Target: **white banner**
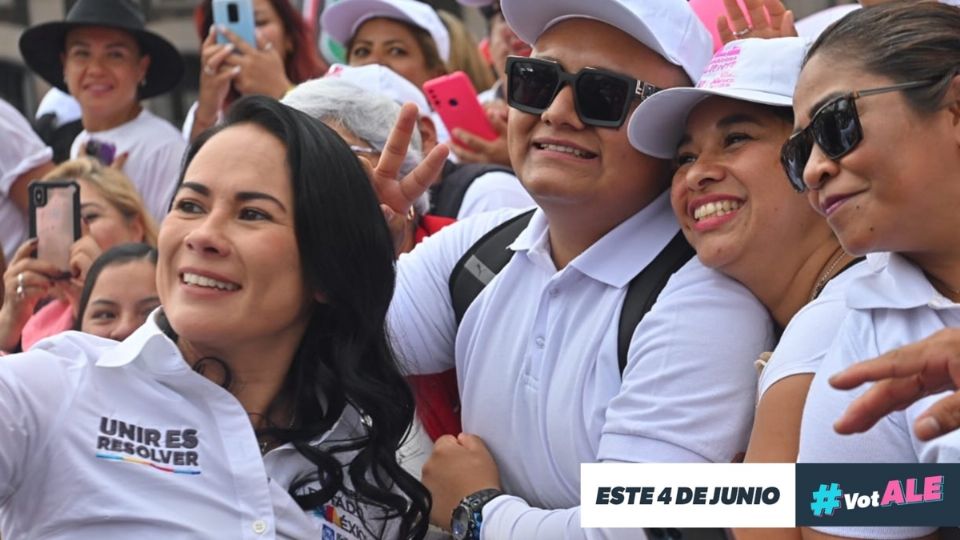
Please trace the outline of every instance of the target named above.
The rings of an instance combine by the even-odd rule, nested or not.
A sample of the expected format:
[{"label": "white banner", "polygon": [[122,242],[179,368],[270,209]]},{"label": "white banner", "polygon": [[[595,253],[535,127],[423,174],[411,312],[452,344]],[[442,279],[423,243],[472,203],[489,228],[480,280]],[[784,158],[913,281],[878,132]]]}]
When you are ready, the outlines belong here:
[{"label": "white banner", "polygon": [[795,464],[666,464],[604,463],[581,465],[581,526],[586,528],[609,527],[667,527],[680,528],[703,527],[717,528],[740,527],[795,527]]}]

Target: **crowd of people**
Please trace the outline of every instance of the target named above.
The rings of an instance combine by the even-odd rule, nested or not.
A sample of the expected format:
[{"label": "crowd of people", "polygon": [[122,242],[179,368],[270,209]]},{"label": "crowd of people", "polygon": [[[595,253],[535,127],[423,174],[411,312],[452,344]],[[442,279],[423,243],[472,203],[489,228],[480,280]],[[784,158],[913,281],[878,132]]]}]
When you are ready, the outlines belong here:
[{"label": "crowd of people", "polygon": [[[199,1],[194,17],[200,44],[199,96],[180,129],[150,112],[144,101],[175,88],[185,67],[177,48],[146,27],[143,11],[133,0],[77,0],[63,20],[31,26],[19,39],[24,63],[78,109],[79,127],[65,156],[47,130],[0,101],[0,401],[0,535],[4,538],[451,538],[459,540],[664,538],[941,538],[956,532],[933,526],[707,530],[690,521],[666,531],[580,527],[580,465],[598,462],[952,463],[960,460],[960,216],[960,7],[949,1],[873,1],[797,21],[779,0],[717,0],[718,18],[683,0],[459,0],[488,22],[482,49],[458,17],[415,0],[340,0],[325,7],[320,26],[346,50],[345,65],[322,58],[312,28],[288,0],[253,0],[255,43],[215,23],[213,0]],[[471,79],[495,138],[446,126],[423,93],[423,83],[459,70]],[[65,268],[41,254],[52,230],[37,225],[44,189],[74,185],[77,226]]]}]

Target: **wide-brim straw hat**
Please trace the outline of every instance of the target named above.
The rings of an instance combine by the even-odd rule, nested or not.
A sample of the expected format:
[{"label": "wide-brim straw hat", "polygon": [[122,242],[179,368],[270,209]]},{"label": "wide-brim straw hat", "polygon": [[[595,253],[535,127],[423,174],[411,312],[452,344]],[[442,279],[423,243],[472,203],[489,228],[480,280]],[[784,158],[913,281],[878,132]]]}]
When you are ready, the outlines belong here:
[{"label": "wide-brim straw hat", "polygon": [[63,76],[64,67],[61,57],[64,52],[65,37],[70,30],[80,27],[105,27],[127,31],[135,37],[143,54],[151,58],[144,82],[138,89],[138,98],[144,99],[165,93],[175,87],[182,78],[184,71],[183,59],[177,49],[164,38],[146,29],[144,16],[139,7],[129,0],[78,0],[70,10],[64,21],[49,22],[29,28],[23,33],[19,41],[19,47],[25,62],[30,69],[56,88],[69,92]]}]

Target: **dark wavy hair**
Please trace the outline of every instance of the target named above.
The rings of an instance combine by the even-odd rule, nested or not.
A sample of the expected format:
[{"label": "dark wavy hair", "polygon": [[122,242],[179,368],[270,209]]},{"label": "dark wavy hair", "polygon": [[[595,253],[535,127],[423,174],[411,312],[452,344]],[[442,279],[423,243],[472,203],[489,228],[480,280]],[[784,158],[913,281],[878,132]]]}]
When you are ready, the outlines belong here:
[{"label": "dark wavy hair", "polygon": [[[201,134],[186,151],[180,181],[196,153],[218,132],[239,124],[254,124],[285,144],[293,194],[295,232],[309,298],[321,291],[327,302],[316,303],[281,392],[295,404],[296,425],[288,429],[272,427],[259,432],[291,444],[316,467],[316,473],[297,479],[288,492],[307,511],[321,506],[342,490],[384,511],[386,518],[401,518],[400,538],[422,538],[427,531],[431,500],[428,490],[397,463],[396,453],[414,417],[414,398],[398,367],[386,336],[385,319],[395,286],[394,246],[371,184],[350,148],[332,129],[305,114],[264,96],[250,96],[239,99],[228,112],[222,124]],[[364,433],[355,439],[338,441],[325,450],[311,444],[312,440],[331,430],[349,405],[363,418]],[[345,487],[340,453],[357,452],[347,467],[353,489]],[[319,480],[322,489],[308,494],[302,487]],[[229,386],[229,372],[223,385]]]},{"label": "dark wavy hair", "polygon": [[121,265],[133,261],[146,260],[156,266],[158,254],[155,248],[143,243],[125,243],[113,247],[103,253],[93,262],[88,271],[84,283],[79,302],[77,315],[73,329],[80,332],[84,315],[89,303],[91,294],[103,270],[108,267],[115,265]]},{"label": "dark wavy hair", "polygon": [[837,61],[846,62],[867,72],[887,77],[898,83],[929,80],[936,83],[924,87],[906,90],[902,93],[914,111],[930,113],[940,109],[951,81],[960,69],[960,8],[937,2],[904,2],[900,1],[856,10],[839,20],[824,31],[808,50],[804,64],[818,53],[828,54]]},{"label": "dark wavy hair", "polygon": [[[301,16],[291,4],[289,0],[268,0],[281,20],[285,34],[292,43],[293,49],[284,59],[285,72],[287,77],[292,83],[297,84],[323,75],[329,67],[325,61],[321,58],[317,49],[317,42],[314,33],[306,24]],[[202,0],[194,10],[194,22],[196,30],[201,42],[206,39],[213,24],[212,0]],[[231,103],[241,96],[232,86],[226,100],[227,105]]]}]

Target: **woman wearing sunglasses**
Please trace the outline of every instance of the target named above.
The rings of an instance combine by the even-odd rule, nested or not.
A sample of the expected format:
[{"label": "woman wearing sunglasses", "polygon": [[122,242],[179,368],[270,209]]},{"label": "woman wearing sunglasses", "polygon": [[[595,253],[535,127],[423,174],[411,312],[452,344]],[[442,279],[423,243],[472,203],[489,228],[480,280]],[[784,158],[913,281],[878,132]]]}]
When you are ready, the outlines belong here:
[{"label": "woman wearing sunglasses", "polygon": [[[828,350],[833,334],[847,312],[843,293],[850,280],[864,272],[865,266],[844,252],[826,222],[791,188],[779,163],[780,149],[793,127],[792,96],[807,43],[801,38],[735,40],[718,51],[695,88],[668,89],[653,96],[638,108],[630,120],[631,143],[644,153],[676,160],[671,192],[671,204],[683,231],[702,263],[743,283],[767,307],[783,334],[769,361],[761,363],[756,414],[745,462],[795,462],[798,453],[802,409],[811,379]],[[800,536],[798,532],[749,529],[736,532],[739,539]]]},{"label": "woman wearing sunglasses", "polygon": [[[812,45],[796,88],[794,107],[798,131],[783,148],[783,162],[795,186],[806,190],[811,205],[824,216],[846,250],[855,254],[878,253],[869,258],[870,273],[851,282],[846,299],[851,310],[811,386],[803,417],[799,462],[957,462],[960,458],[960,433],[955,432],[930,441],[919,440],[911,429],[918,417],[943,394],[932,395],[888,416],[863,434],[840,436],[833,430],[833,422],[866,387],[845,393],[828,385],[829,376],[855,363],[918,340],[944,328],[960,326],[960,244],[957,240],[960,221],[957,205],[960,200],[960,89],[960,9],[937,3],[896,3],[853,12],[828,30]],[[912,538],[936,532],[931,526],[894,528],[821,529],[835,535],[877,538]]]}]

